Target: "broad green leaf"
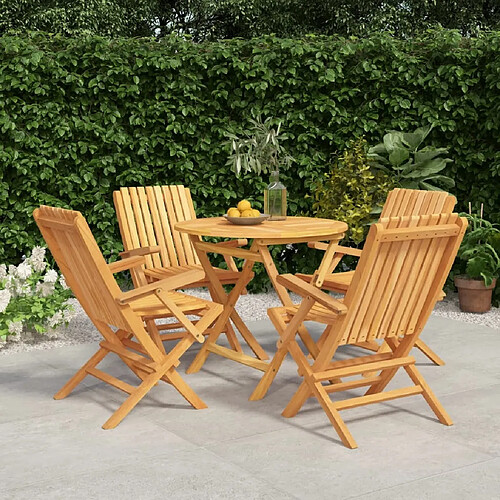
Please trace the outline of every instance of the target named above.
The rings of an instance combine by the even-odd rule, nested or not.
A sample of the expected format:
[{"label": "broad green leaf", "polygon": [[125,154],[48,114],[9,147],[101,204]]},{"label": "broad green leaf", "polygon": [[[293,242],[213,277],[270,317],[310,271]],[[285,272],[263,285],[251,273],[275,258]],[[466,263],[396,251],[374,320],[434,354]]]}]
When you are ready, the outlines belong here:
[{"label": "broad green leaf", "polygon": [[397,145],[389,155],[389,159],[390,163],[394,166],[399,166],[403,164],[409,157],[409,152],[406,148],[398,146]]},{"label": "broad green leaf", "polygon": [[384,135],[383,141],[385,148],[389,154],[393,151],[396,147],[401,146],[402,142],[402,134],[403,133],[394,131]]},{"label": "broad green leaf", "polygon": [[451,189],[456,186],[455,185],[455,181],[451,178],[443,175],[434,175],[426,178],[426,182],[431,182],[440,186],[445,189]]},{"label": "broad green leaf", "polygon": [[434,174],[436,174],[445,168],[447,163],[451,160],[439,158],[435,158],[435,159],[425,162],[416,168],[412,169],[411,171],[406,174],[406,177],[413,179],[426,178]]},{"label": "broad green leaf", "polygon": [[442,154],[448,154],[448,148],[435,148],[430,146],[415,152],[415,162],[419,163],[434,159],[436,157]]}]

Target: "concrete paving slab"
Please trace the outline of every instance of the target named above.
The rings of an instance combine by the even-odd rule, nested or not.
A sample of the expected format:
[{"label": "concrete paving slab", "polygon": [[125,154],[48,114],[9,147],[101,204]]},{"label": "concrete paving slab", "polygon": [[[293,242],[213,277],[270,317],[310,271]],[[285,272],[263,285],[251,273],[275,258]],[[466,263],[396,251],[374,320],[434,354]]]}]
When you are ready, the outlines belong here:
[{"label": "concrete paving slab", "polygon": [[388,416],[378,415],[372,418],[350,418],[346,412],[346,422],[359,445],[358,450],[350,450],[342,446],[334,430],[327,421],[320,425],[304,424],[295,418],[286,421],[287,429],[245,438],[217,443],[207,447],[217,455],[244,467],[266,481],[298,497],[319,499],[346,498],[379,489],[414,480],[490,459],[490,455],[456,443],[448,439],[446,433],[440,435],[428,433]]},{"label": "concrete paving slab", "polygon": [[9,490],[47,480],[60,481],[85,472],[95,472],[121,464],[133,465],[151,461],[151,457],[156,455],[196,449],[193,444],[145,419],[139,423],[125,421],[115,429],[105,431],[100,427],[112,412],[102,409],[98,411],[89,411],[88,404],[83,410],[64,413],[57,413],[0,424],[0,432],[2,445],[0,449],[1,477],[2,488]]},{"label": "concrete paving slab", "polygon": [[[206,410],[194,411],[172,387],[162,383],[146,396],[116,430],[103,431],[100,427],[127,396],[89,376],[66,400],[54,401],[52,396],[98,348],[93,344],[0,356],[0,486],[10,494],[5,498],[168,498],[209,498],[347,498],[371,494],[376,498],[446,498],[445,492],[459,492],[459,470],[470,482],[482,480],[479,498],[493,498],[488,492],[498,490],[498,463],[499,449],[500,371],[497,358],[500,347],[500,331],[432,316],[422,338],[446,360],[446,367],[434,367],[416,350],[417,365],[456,423],[451,427],[441,426],[421,396],[341,412],[360,448],[353,451],[343,447],[318,402],[311,398],[295,418],[286,420],[280,414],[300,383],[295,363],[288,357],[265,399],[252,403],[247,400],[262,374],[212,354],[199,374],[185,375],[184,370],[197,353],[198,345],[184,356],[179,371],[210,407]],[[275,350],[277,335],[269,321],[258,321],[248,326],[270,354]],[[100,367],[120,376],[130,372],[116,356],[109,356]],[[346,346],[339,353],[339,359],[362,351]],[[409,385],[408,379],[403,373],[395,379],[394,386]],[[412,485],[422,490],[422,497],[411,497]],[[310,330],[316,338],[323,329],[317,324]],[[462,498],[474,491],[464,482]],[[362,389],[334,397],[339,398],[360,393]],[[135,376],[127,375],[128,382],[137,383]],[[434,483],[440,496],[432,496]]]},{"label": "concrete paving slab", "polygon": [[460,500],[496,499],[500,498],[500,459],[492,459],[469,466],[462,467],[452,471],[411,482],[357,497],[361,500],[398,500],[403,498],[407,500]]},{"label": "concrete paving slab", "polygon": [[10,497],[18,500],[27,499],[93,499],[120,500],[131,498],[138,500],[149,500],[174,498],[179,500],[198,499],[223,499],[262,500],[266,499],[285,500],[296,498],[253,476],[241,468],[225,461],[207,450],[199,449],[194,451],[166,453],[147,460],[139,456],[134,464],[122,465],[74,476],[69,475],[53,481],[47,481],[9,491]]}]

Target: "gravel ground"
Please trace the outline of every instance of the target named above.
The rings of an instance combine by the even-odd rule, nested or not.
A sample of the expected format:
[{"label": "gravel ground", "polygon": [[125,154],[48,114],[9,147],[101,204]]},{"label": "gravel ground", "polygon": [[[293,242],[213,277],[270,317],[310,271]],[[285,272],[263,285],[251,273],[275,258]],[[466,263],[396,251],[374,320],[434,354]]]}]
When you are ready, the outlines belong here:
[{"label": "gravel ground", "polygon": [[[0,350],[0,356],[25,351],[47,349],[76,344],[91,343],[103,339],[100,335],[75,299],[72,299],[76,312],[75,316],[67,327],[58,332],[57,338],[53,339],[37,335],[33,338],[24,338],[19,341],[8,341]],[[447,317],[451,319],[488,326],[500,330],[500,308],[492,308],[490,312],[483,314],[464,313],[459,310],[457,297],[452,295],[447,297],[444,301],[437,304],[433,314],[437,316]],[[244,295],[240,297],[237,306],[237,310],[245,322],[267,319],[267,308],[282,305],[274,292],[266,293]],[[208,292],[204,290],[191,290],[188,292],[202,298],[210,299]],[[298,302],[299,298],[292,295],[293,302]]]}]

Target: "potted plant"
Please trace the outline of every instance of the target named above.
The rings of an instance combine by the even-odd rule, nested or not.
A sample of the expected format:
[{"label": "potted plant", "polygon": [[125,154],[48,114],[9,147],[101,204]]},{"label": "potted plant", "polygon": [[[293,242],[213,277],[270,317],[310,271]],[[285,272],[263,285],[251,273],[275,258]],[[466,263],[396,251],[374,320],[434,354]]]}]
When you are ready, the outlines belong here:
[{"label": "potted plant", "polygon": [[460,309],[465,312],[483,313],[490,310],[493,290],[500,272],[500,230],[493,224],[483,219],[481,209],[481,216],[469,214],[463,214],[469,220],[469,225],[458,253],[458,257],[466,274],[455,276],[454,282],[458,290]]},{"label": "potted plant", "polygon": [[270,172],[271,176],[270,183],[264,192],[264,213],[271,215],[270,220],[282,220],[286,218],[287,196],[286,189],[279,179],[279,170],[281,166],[289,166],[293,159],[279,141],[286,136],[280,134],[281,122],[276,129],[272,127],[272,118],[267,118],[263,122],[259,116],[256,120],[251,120],[252,127],[245,137],[239,137],[233,134],[228,134],[230,151],[227,163],[238,177],[242,172],[254,172],[258,174]]}]

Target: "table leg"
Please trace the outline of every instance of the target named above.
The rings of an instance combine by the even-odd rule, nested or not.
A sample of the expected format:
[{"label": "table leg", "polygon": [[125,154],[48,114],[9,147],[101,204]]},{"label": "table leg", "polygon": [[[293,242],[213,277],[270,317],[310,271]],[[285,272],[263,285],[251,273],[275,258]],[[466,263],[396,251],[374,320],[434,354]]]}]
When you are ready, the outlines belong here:
[{"label": "table leg", "polygon": [[[225,293],[224,289],[212,267],[206,252],[197,248],[196,243],[201,240],[195,236],[191,236],[193,244],[202,265],[210,281],[214,295],[217,301],[224,305],[224,311],[216,322],[210,334],[206,339],[199,352],[186,372],[191,373],[199,371],[211,351],[244,364],[260,369],[264,371],[268,364],[261,360],[269,359],[265,352],[241,319],[234,307],[239,297],[251,278],[254,262],[250,260],[245,261],[240,278],[228,295]],[[223,329],[231,318],[243,338],[258,358],[254,358],[245,354],[215,344]],[[255,251],[254,244],[249,251]]]},{"label": "table leg", "polygon": [[[229,343],[232,349],[238,352],[243,352],[240,343],[237,338],[234,330],[229,320],[225,326],[226,328],[226,335]],[[218,302],[218,296],[211,285],[208,288],[211,297],[213,301]]]},{"label": "table leg", "polygon": [[[262,257],[264,266],[271,282],[284,306],[294,306],[293,302],[290,297],[286,288],[277,282],[277,278],[279,274],[265,241],[257,241],[259,253],[260,253]],[[315,342],[303,324],[301,324],[298,330],[298,333],[306,347],[313,357],[316,357],[319,352]],[[281,337],[278,342],[278,347],[281,343]]]}]

